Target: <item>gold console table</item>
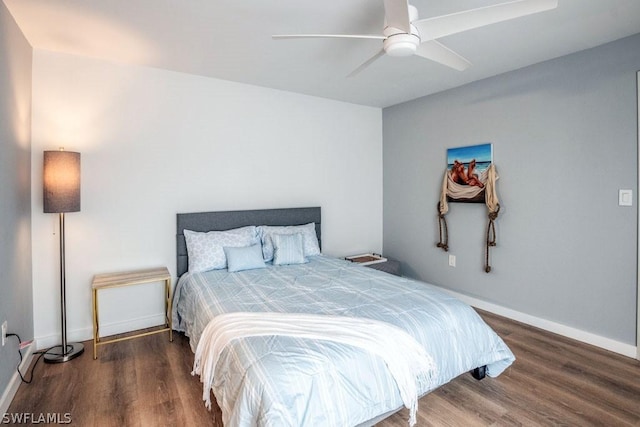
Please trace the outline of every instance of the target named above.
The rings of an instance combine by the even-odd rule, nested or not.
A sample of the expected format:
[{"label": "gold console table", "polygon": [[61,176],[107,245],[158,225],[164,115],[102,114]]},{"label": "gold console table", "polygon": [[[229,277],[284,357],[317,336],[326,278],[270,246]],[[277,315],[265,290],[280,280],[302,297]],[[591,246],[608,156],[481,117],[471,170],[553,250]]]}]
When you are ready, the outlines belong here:
[{"label": "gold console table", "polygon": [[[168,331],[169,333],[169,340],[173,342],[172,329],[171,302],[171,275],[166,267],[155,268],[115,273],[99,274],[94,276],[92,283],[93,319],[93,360],[97,359],[97,346],[104,345],[130,339]],[[101,341],[99,333],[98,294],[99,290],[111,288],[129,286],[162,281],[165,283],[164,291],[165,307],[165,323],[164,328],[148,332],[144,332],[119,338],[110,339]]]}]

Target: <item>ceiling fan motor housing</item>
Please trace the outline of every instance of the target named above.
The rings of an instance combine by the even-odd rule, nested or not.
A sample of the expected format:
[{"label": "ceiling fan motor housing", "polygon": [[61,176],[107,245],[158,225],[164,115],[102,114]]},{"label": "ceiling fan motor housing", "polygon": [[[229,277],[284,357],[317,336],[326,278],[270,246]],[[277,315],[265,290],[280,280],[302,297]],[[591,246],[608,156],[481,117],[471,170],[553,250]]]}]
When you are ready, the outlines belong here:
[{"label": "ceiling fan motor housing", "polygon": [[[385,26],[383,33],[386,37],[383,43],[383,48],[386,54],[390,56],[399,57],[411,56],[415,53],[421,41],[418,30],[414,25],[410,24],[410,33],[406,33],[406,29],[401,29],[388,26],[385,16]],[[418,10],[412,5],[408,5],[409,21],[410,23],[418,19]]]},{"label": "ceiling fan motor housing", "polygon": [[411,56],[415,53],[420,43],[420,38],[415,34],[397,33],[389,36],[383,41],[383,48],[388,56],[399,57]]}]

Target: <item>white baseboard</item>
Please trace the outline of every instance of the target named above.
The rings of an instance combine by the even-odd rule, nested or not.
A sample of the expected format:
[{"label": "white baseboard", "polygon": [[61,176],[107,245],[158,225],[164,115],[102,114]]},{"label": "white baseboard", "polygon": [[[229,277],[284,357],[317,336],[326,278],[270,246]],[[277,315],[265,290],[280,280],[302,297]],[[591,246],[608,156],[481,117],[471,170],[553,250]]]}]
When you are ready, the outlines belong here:
[{"label": "white baseboard", "polygon": [[[100,324],[100,336],[103,337],[114,335],[165,324],[165,313],[126,320],[118,322],[114,322],[107,324]],[[77,342],[93,340],[93,327],[91,327],[72,330],[67,332],[67,340],[70,342]],[[45,336],[37,337],[38,349],[44,349],[60,344],[61,339],[59,334],[54,334]]]},{"label": "white baseboard", "polygon": [[[3,392],[0,398],[0,416],[6,413],[22,382],[18,372],[14,372],[6,388]],[[36,346],[34,341],[24,349],[23,358],[19,368],[21,372],[25,375],[25,371],[30,365],[34,350]]]},{"label": "white baseboard", "polygon": [[551,321],[533,316],[495,304],[484,301],[447,289],[441,288],[445,291],[472,306],[477,308],[551,332],[611,351],[628,357],[635,358],[638,356],[638,348],[634,346],[564,325]]}]

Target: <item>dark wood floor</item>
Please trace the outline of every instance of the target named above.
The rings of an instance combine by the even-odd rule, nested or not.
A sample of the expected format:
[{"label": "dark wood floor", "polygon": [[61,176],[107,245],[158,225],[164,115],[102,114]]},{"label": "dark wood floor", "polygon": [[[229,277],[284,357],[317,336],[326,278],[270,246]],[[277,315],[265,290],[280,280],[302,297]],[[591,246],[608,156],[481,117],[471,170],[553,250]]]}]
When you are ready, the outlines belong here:
[{"label": "dark wood floor", "polygon": [[[463,375],[421,399],[419,405],[418,426],[640,426],[640,362],[583,344],[487,313],[480,314],[502,336],[518,360],[499,377],[477,381],[469,375]],[[186,338],[180,334],[174,334],[175,342],[169,343],[165,333],[105,346],[99,349],[99,360],[92,360],[91,342],[86,342],[85,354],[70,362],[58,365],[38,364],[32,385],[22,384],[9,409],[9,413],[48,413],[69,414],[75,426],[221,426],[220,413],[207,411],[201,400],[202,388],[198,378],[190,375],[193,357]],[[407,426],[407,411],[403,410],[380,423],[380,427]]]}]

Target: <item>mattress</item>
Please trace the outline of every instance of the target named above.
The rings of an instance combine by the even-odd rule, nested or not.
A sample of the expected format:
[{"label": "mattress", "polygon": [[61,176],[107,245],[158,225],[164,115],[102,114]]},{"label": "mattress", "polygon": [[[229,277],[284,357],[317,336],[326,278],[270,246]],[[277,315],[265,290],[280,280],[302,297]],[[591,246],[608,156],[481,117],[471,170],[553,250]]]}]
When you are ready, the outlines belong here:
[{"label": "mattress", "polygon": [[[236,312],[264,312],[320,314],[379,320],[403,329],[422,345],[435,362],[435,382],[418,382],[419,395],[424,394],[460,375],[480,366],[487,366],[487,375],[496,377],[514,361],[513,354],[499,337],[471,307],[430,284],[389,274],[342,260],[320,255],[311,257],[306,264],[275,266],[268,264],[267,268],[230,273],[224,270],[182,275],[177,285],[174,298],[174,328],[185,333],[194,352],[204,329],[212,318],[218,314]],[[238,339],[229,344],[219,359],[216,372],[222,373],[213,381],[212,391],[222,412],[225,425],[249,426],[357,425],[403,406],[398,389],[383,360],[359,348],[324,340],[315,340],[286,336],[258,336]]]}]

